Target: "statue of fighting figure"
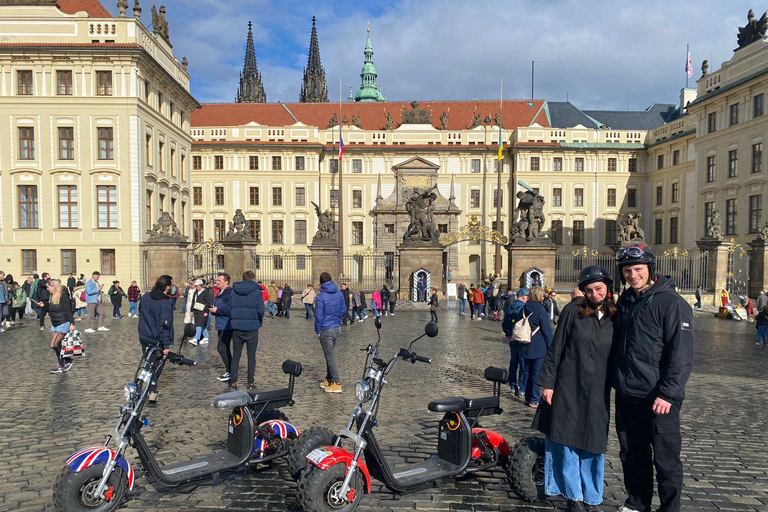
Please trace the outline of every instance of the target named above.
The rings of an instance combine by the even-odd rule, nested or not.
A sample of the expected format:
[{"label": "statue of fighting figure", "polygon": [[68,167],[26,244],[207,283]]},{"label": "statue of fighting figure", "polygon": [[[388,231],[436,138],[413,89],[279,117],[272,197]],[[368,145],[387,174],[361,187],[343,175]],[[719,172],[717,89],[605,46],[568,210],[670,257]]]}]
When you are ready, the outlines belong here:
[{"label": "statue of fighting figure", "polygon": [[439,237],[439,233],[434,223],[433,210],[432,206],[437,197],[436,191],[437,187],[435,186],[427,190],[419,189],[415,189],[411,197],[405,204],[406,210],[410,216],[410,223],[403,238],[404,242],[436,242]]},{"label": "statue of fighting figure", "polygon": [[533,241],[538,238],[543,238],[547,236],[542,229],[546,219],[544,212],[544,207],[545,201],[542,195],[538,192],[534,190],[521,180],[517,183],[526,190],[517,192],[518,204],[514,212],[511,233],[512,239],[519,240]]},{"label": "statue of fighting figure", "polygon": [[323,243],[327,244],[330,242],[337,243],[337,236],[333,217],[333,213],[329,210],[322,212],[320,206],[313,201],[311,201],[317,215],[318,221],[318,228],[316,233],[313,238],[313,244]]}]

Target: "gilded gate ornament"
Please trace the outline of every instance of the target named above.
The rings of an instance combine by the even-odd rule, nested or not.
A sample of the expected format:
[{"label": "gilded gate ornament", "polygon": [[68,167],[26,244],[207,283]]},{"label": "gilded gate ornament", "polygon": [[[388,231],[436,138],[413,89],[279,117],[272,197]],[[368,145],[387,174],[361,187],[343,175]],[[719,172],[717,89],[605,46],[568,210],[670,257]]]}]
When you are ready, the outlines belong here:
[{"label": "gilded gate ornament", "polygon": [[473,241],[484,240],[497,245],[506,245],[509,239],[501,233],[486,226],[481,225],[476,214],[472,214],[467,224],[463,226],[458,230],[440,237],[439,242],[445,246],[457,243],[463,241]]}]

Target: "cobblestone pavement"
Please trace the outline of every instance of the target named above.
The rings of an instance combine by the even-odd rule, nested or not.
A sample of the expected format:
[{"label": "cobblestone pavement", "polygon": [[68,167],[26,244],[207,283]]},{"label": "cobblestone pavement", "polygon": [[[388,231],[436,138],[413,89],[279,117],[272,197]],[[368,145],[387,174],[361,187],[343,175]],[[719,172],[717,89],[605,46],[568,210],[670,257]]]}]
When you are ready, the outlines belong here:
[{"label": "cobblestone pavement", "polygon": [[[2,407],[0,417],[0,510],[52,510],[52,485],[67,456],[80,447],[100,443],[116,422],[124,383],[132,377],[140,355],[135,319],[127,318],[107,321],[110,332],[85,335],[87,355],[62,376],[47,373],[55,363],[49,347],[49,335],[31,321],[0,334],[0,363]],[[767,395],[768,349],[754,346],[755,324],[714,319],[710,314],[696,317],[696,365],[682,413],[685,484],[683,510],[768,510],[768,400]],[[510,356],[498,323],[472,320],[442,309],[439,337],[418,342],[415,351],[433,358],[433,365],[399,363],[390,376],[379,414],[378,440],[393,456],[426,457],[435,444],[438,415],[427,412],[427,401],[442,396],[491,391],[491,384],[481,377],[487,365],[507,366]],[[297,309],[291,319],[267,319],[261,331],[257,359],[257,384],[266,385],[288,382],[278,368],[285,357],[303,362],[305,371],[296,384],[296,406],[283,410],[301,430],[316,425],[338,430],[344,425],[355,403],[352,385],[361,373],[364,355],[359,349],[376,338],[372,319],[344,328],[337,350],[345,391],[339,395],[328,395],[317,387],[326,372],[322,353],[310,322]],[[184,352],[201,363],[196,369],[167,368],[161,380],[159,404],[146,409],[151,424],[142,431],[162,462],[219,449],[226,437],[226,412],[210,408],[211,397],[226,390],[215,378],[221,371],[213,337],[209,346],[190,347]],[[137,472],[137,483],[124,506],[124,510],[236,510],[297,511],[296,489],[283,462],[234,474],[200,485],[170,490],[149,481],[132,448],[126,453]],[[490,471],[433,490],[397,497],[375,481],[372,494],[364,499],[360,510],[500,511],[563,508],[563,501],[527,506],[512,494],[502,471]],[[529,428],[533,413],[505,389],[502,398],[503,415],[486,418],[483,425],[501,432],[510,442],[533,433]],[[429,312],[405,311],[384,319],[382,351],[387,357],[422,331]],[[605,510],[613,510],[624,497],[615,431],[611,427],[606,469]]]}]

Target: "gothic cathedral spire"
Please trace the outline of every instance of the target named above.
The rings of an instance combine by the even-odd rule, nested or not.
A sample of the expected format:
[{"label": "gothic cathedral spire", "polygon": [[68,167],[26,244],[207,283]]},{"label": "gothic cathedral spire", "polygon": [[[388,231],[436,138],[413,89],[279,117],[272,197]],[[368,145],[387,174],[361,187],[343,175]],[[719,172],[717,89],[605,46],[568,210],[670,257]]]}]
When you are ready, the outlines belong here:
[{"label": "gothic cathedral spire", "polygon": [[321,64],[318,39],[316,25],[316,17],[312,17],[312,26],[307,66],[304,71],[303,83],[299,98],[299,103],[313,103],[328,102],[327,86],[325,72]]},{"label": "gothic cathedral spire", "polygon": [[367,42],[364,51],[364,65],[361,72],[361,83],[360,90],[354,95],[354,101],[359,102],[383,102],[385,100],[381,92],[377,87],[377,74],[373,62],[373,51],[370,38],[370,23],[368,29]]},{"label": "gothic cathedral spire", "polygon": [[263,87],[261,74],[258,72],[255,54],[252,27],[250,20],[248,25],[249,29],[248,32],[244,68],[240,75],[240,82],[237,93],[236,102],[241,103],[266,103],[266,95]]}]

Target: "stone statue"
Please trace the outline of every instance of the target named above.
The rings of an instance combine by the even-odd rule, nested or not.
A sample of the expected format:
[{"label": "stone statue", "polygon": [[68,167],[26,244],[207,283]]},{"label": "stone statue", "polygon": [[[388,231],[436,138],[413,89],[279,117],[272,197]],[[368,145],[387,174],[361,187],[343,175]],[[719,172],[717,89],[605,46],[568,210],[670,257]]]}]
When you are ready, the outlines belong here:
[{"label": "stone statue", "polygon": [[473,116],[472,120],[468,129],[472,129],[481,125],[482,123],[482,118],[480,114],[475,111],[473,115]]},{"label": "stone statue", "polygon": [[223,239],[224,241],[245,240],[249,241],[254,240],[253,235],[251,232],[250,224],[245,217],[241,209],[236,209],[233,219],[229,224],[229,228]]},{"label": "stone statue", "polygon": [[422,109],[418,108],[419,104],[416,100],[411,103],[412,110],[403,109],[401,113],[403,124],[431,124],[431,111],[427,108]]},{"label": "stone statue", "polygon": [[501,127],[499,128],[504,128],[503,120],[502,117],[501,113],[496,113],[493,120],[495,125]]},{"label": "stone statue", "polygon": [[135,0],[134,3],[133,11],[134,15],[134,18],[138,20],[140,17],[142,10],[141,6],[140,8],[139,0]]},{"label": "stone statue", "polygon": [[386,124],[384,128],[382,129],[386,130],[390,130],[394,129],[394,123],[393,116],[391,112],[386,112],[385,115]]},{"label": "stone statue", "polygon": [[322,244],[337,243],[337,236],[332,212],[329,209],[322,213],[319,205],[312,201],[318,220],[318,228],[316,233],[313,238],[312,244],[317,245]]},{"label": "stone statue", "polygon": [[641,213],[624,213],[619,216],[617,227],[617,241],[619,244],[639,242],[644,241],[644,231],[640,226]]},{"label": "stone statue", "polygon": [[166,11],[165,6],[161,5],[159,13],[154,4],[152,7],[152,18],[153,32],[155,35],[164,39],[170,43],[169,38],[169,31],[168,24],[165,18]]},{"label": "stone statue", "polygon": [[718,210],[714,209],[709,220],[705,236],[708,238],[718,239],[722,239],[723,235],[722,220]]},{"label": "stone statue", "polygon": [[410,216],[410,223],[403,238],[403,242],[429,242],[436,243],[439,237],[439,233],[435,226],[433,214],[433,202],[437,199],[436,186],[429,189],[415,189],[412,196],[406,203],[406,210]]},{"label": "stone statue", "polygon": [[527,190],[517,192],[518,204],[513,215],[513,225],[511,231],[511,238],[517,240],[525,240],[529,242],[547,235],[541,231],[545,220],[545,215],[543,209],[545,202],[543,196],[529,187],[521,181],[517,182]]},{"label": "stone statue", "polygon": [[187,58],[184,56],[181,63],[183,71],[186,72],[187,72],[188,64]]},{"label": "stone statue", "polygon": [[766,221],[766,225],[759,231],[757,238],[757,240],[762,240],[760,241],[768,242],[768,221]]},{"label": "stone statue", "polygon": [[701,69],[702,73],[702,77],[706,76],[708,72],[708,66],[709,68],[708,60],[705,59],[702,63]]},{"label": "stone statue", "polygon": [[119,17],[126,17],[126,12],[128,7],[128,3],[127,0],[118,0],[117,5],[117,6],[119,10]]},{"label": "stone statue", "polygon": [[750,9],[748,13],[748,23],[743,27],[739,27],[739,31],[737,37],[738,47],[735,51],[741,48],[743,48],[756,41],[763,39],[766,35],[766,31],[768,31],[768,12],[764,13],[759,20],[755,20],[754,12]]},{"label": "stone statue", "polygon": [[447,130],[448,121],[449,117],[449,109],[448,111],[444,111],[439,118],[440,122],[440,129],[443,130]]},{"label": "stone statue", "polygon": [[352,124],[358,128],[362,129],[361,117],[358,115],[354,115],[353,113],[352,118]]},{"label": "stone statue", "polygon": [[342,119],[342,124],[349,124],[349,118],[345,115]]},{"label": "stone statue", "polygon": [[329,129],[339,125],[338,118],[337,114],[335,112],[331,118],[330,118],[327,127],[326,125],[326,129]]},{"label": "stone statue", "polygon": [[182,234],[178,228],[175,222],[168,212],[163,212],[150,231],[149,240],[154,241],[161,241],[164,239],[172,239],[183,238]]}]

